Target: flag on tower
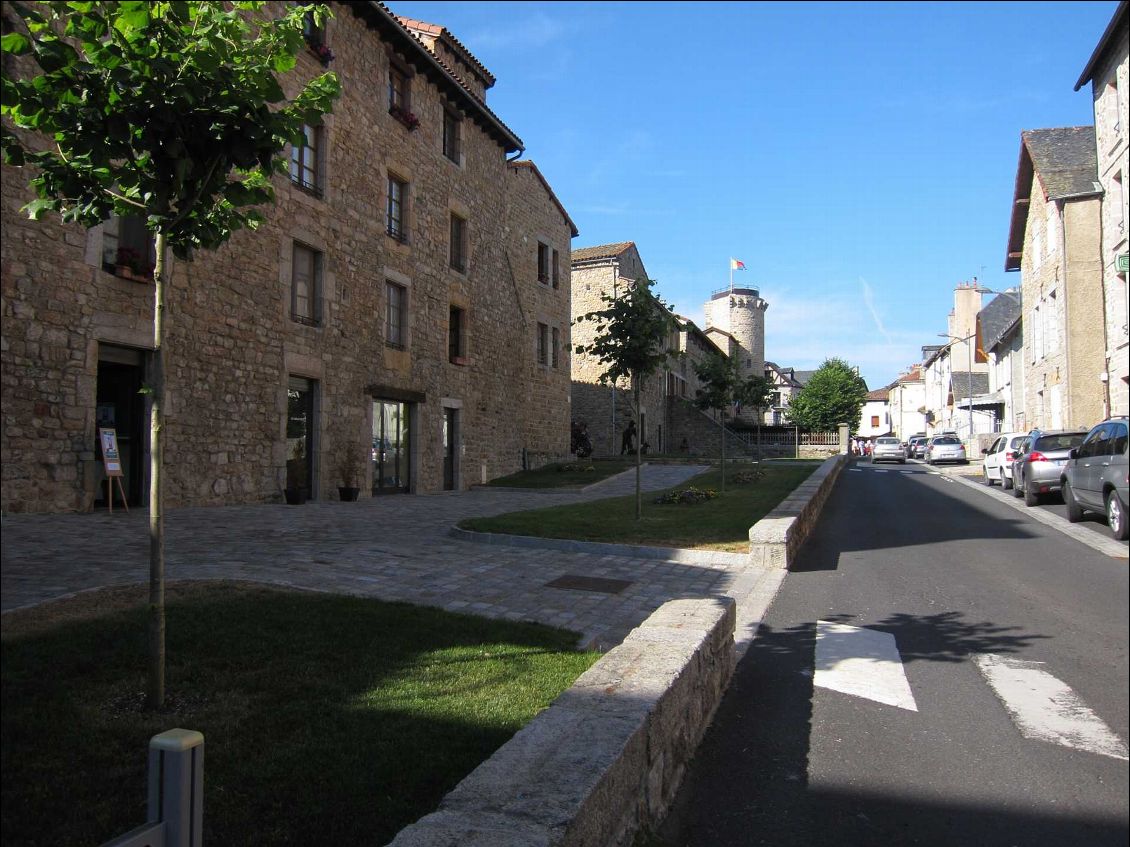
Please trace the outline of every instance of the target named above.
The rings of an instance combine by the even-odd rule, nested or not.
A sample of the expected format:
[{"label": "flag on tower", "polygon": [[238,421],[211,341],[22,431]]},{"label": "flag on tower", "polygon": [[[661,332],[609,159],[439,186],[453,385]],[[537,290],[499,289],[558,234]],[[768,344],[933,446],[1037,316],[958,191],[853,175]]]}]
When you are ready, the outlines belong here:
[{"label": "flag on tower", "polygon": [[730,266],[731,270],[746,270],[744,262],[731,258],[730,261]]}]

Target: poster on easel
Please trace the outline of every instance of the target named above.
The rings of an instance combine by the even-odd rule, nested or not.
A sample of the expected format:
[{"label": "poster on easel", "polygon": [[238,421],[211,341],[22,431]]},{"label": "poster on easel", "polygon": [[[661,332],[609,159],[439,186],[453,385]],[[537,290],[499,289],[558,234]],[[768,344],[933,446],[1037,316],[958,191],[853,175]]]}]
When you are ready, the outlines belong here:
[{"label": "poster on easel", "polygon": [[128,513],[129,509],[122,481],[123,472],[115,428],[99,428],[99,437],[104,469],[107,480],[107,503],[111,514],[113,509],[113,490],[116,483],[123,504]]}]

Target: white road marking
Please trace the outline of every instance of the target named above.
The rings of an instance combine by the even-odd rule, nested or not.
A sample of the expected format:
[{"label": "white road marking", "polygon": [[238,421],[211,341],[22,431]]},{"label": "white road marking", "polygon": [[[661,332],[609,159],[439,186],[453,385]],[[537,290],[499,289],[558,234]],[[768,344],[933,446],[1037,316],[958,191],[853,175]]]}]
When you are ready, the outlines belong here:
[{"label": "white road marking", "polygon": [[862,469],[858,468],[848,468],[849,472],[862,472]]},{"label": "white road marking", "polygon": [[888,633],[831,622],[817,621],[814,686],[868,699],[916,712],[917,707],[905,674],[894,636]]},{"label": "white road marking", "polygon": [[1010,658],[994,654],[983,654],[974,658],[978,668],[1003,704],[1024,736],[1123,760],[1128,758],[1127,745],[1062,682],[1038,666],[1044,663]]}]

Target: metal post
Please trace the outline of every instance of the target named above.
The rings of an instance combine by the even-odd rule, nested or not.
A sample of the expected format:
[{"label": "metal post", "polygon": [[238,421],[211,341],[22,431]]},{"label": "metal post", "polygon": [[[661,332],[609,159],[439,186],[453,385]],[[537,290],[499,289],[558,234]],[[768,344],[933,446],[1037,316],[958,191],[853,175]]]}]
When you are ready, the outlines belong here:
[{"label": "metal post", "polygon": [[172,729],[154,736],[150,741],[148,759],[147,823],[106,843],[102,847],[202,847],[203,769],[204,736],[195,730]]},{"label": "metal post", "polygon": [[[202,847],[203,768],[204,738],[200,732],[182,729],[173,729],[154,736],[150,742],[150,776],[148,810],[150,819],[162,820],[165,824],[165,847]],[[158,792],[156,783],[159,778],[162,786]]]}]

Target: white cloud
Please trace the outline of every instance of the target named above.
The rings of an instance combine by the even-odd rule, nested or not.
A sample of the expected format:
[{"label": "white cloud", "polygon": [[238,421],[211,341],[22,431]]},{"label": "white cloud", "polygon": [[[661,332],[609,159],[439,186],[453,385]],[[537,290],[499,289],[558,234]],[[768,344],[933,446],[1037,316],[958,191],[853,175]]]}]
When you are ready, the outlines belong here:
[{"label": "white cloud", "polygon": [[563,39],[570,34],[570,28],[561,20],[550,16],[542,12],[536,12],[522,18],[510,18],[504,23],[494,19],[489,27],[471,31],[463,43],[475,45],[476,50],[540,49]]}]

